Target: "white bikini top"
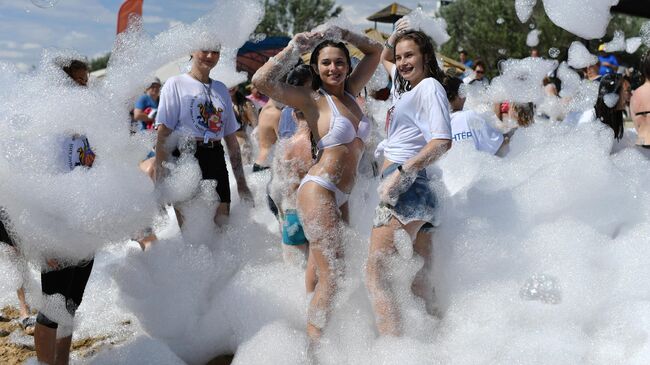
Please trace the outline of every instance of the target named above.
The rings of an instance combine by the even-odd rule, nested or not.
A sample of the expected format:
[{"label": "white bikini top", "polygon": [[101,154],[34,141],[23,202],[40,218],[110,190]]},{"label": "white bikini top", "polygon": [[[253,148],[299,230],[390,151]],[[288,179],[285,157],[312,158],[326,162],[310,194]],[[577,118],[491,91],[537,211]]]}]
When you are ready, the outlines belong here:
[{"label": "white bikini top", "polygon": [[[350,120],[341,114],[335,104],[330,95],[325,91],[321,89],[321,92],[324,94],[331,109],[332,113],[329,130],[327,134],[320,139],[317,144],[317,148],[320,150],[349,143],[351,143],[355,138],[359,138],[365,143],[370,134],[370,123],[367,117],[364,114],[356,129]],[[356,102],[355,97],[347,92],[345,93]]]}]

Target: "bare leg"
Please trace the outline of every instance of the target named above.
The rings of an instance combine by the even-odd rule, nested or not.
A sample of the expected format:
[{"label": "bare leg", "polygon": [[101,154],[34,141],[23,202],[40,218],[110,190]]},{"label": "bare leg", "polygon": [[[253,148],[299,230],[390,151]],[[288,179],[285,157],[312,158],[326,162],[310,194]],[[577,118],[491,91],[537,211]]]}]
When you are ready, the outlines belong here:
[{"label": "bare leg", "polygon": [[69,358],[71,345],[72,335],[56,340],[56,360],[55,365],[67,365],[69,362]]},{"label": "bare leg", "polygon": [[316,265],[312,257],[314,256],[308,255],[307,261],[307,265],[305,275],[305,281],[306,291],[308,295],[314,293],[318,280],[316,269]]},{"label": "bare leg", "polygon": [[24,287],[21,287],[21,288],[17,290],[17,296],[19,300],[19,304],[20,316],[21,318],[28,317],[30,314],[30,309],[26,301]]},{"label": "bare leg", "polygon": [[310,241],[310,249],[309,258],[315,265],[318,275],[318,281],[315,287],[314,295],[309,306],[308,315],[307,332],[312,346],[317,345],[329,318],[332,302],[338,286],[338,281],[343,274],[344,267],[341,243],[341,224],[339,212],[335,202],[334,194],[328,190],[314,183],[307,182],[298,192],[298,201],[299,213],[304,223],[304,229]]},{"label": "bare leg", "polygon": [[55,364],[56,344],[56,334],[57,330],[45,326],[39,323],[38,322],[35,326],[34,340],[36,353],[38,361],[50,365]]},{"label": "bare leg", "polygon": [[215,214],[214,221],[217,226],[222,226],[226,224],[228,220],[230,203],[219,203],[216,210]]},{"label": "bare leg", "polygon": [[407,226],[403,226],[396,218],[391,217],[388,223],[382,226],[373,228],[371,232],[371,240],[367,265],[367,285],[375,313],[377,327],[380,335],[400,336],[402,332],[401,323],[401,315],[399,311],[399,306],[396,301],[388,275],[389,268],[387,267],[387,263],[391,257],[397,254],[397,250],[395,246],[394,238],[396,230],[403,229],[408,233],[410,237],[414,236],[424,222],[411,222]]},{"label": "bare leg", "polygon": [[418,231],[414,245],[414,251],[422,257],[424,261],[424,265],[416,275],[411,288],[414,294],[424,300],[427,312],[431,315],[436,315],[435,304],[435,297],[430,277],[432,262],[432,233],[428,232]]}]

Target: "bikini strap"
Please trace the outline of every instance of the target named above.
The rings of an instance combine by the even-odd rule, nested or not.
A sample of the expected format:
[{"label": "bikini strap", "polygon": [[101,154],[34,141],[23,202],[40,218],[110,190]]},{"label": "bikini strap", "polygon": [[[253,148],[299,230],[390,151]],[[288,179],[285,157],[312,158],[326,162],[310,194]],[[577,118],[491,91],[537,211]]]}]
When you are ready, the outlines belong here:
[{"label": "bikini strap", "polygon": [[340,113],[330,94],[322,88],[320,90],[323,95],[325,96],[328,103],[332,111],[332,116],[335,117],[339,115],[340,115]]}]

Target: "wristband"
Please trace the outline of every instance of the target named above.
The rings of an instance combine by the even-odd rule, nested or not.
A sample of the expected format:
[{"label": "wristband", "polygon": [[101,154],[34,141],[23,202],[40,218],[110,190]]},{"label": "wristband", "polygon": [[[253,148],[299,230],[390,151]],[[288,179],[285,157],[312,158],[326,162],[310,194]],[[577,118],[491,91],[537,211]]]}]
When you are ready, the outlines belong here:
[{"label": "wristband", "polygon": [[384,43],[384,47],[388,49],[394,49],[394,46],[389,43],[387,39]]}]

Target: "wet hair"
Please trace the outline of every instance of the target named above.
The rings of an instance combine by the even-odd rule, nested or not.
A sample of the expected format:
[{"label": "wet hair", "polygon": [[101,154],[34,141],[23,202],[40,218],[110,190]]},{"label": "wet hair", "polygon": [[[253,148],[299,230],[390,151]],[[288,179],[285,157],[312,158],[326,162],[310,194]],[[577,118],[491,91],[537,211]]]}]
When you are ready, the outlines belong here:
[{"label": "wet hair", "polygon": [[443,80],[442,84],[446,91],[447,97],[450,102],[459,97],[459,90],[461,83],[462,85],[462,80],[457,77],[445,76],[444,80]]},{"label": "wet hair", "polygon": [[[444,73],[439,67],[435,52],[434,44],[430,37],[423,32],[419,31],[409,30],[397,36],[394,43],[395,47],[396,47],[398,43],[404,40],[411,40],[418,46],[419,50],[422,55],[426,73],[426,77],[432,77],[441,83],[444,81]],[[402,78],[398,71],[395,81],[396,90],[398,94],[411,90],[412,87],[409,82]],[[395,59],[396,48],[393,52],[393,56]]]},{"label": "wet hair", "polygon": [[[349,51],[343,42],[336,42],[332,40],[325,40],[317,45],[312,52],[309,63],[311,67],[312,79],[312,90],[318,90],[322,85],[322,81],[318,73],[318,58],[322,49],[328,47],[334,47],[342,50],[345,56],[348,67],[348,77],[352,71],[352,66],[351,59]],[[347,85],[347,79],[346,81],[346,87]]]},{"label": "wet hair", "polygon": [[512,102],[514,103],[510,103],[510,108],[516,113],[517,117],[517,124],[521,127],[528,127],[534,123],[534,105],[532,102],[520,103],[516,103]]},{"label": "wet hair", "polygon": [[646,80],[650,80],[650,50],[647,50],[643,55],[640,62],[640,66],[639,68]]},{"label": "wet hair", "polygon": [[308,65],[302,64],[295,67],[287,74],[287,78],[286,82],[291,85],[296,86],[305,86],[307,82],[313,80],[312,71],[312,67]]},{"label": "wet hair", "polygon": [[70,61],[70,64],[62,68],[65,73],[71,78],[73,78],[73,73],[80,70],[88,72],[89,68],[87,64],[83,61],[74,59],[74,60]]},{"label": "wet hair", "polygon": [[607,125],[614,131],[614,135],[617,140],[619,140],[623,137],[624,129],[623,111],[608,107],[604,100],[605,95],[615,93],[620,95],[621,88],[623,84],[624,77],[620,74],[616,73],[607,73],[601,79],[599,85],[598,98],[595,107],[596,116],[601,122]]},{"label": "wet hair", "polygon": [[483,68],[484,71],[486,71],[486,67],[484,62],[480,59],[479,59],[475,61],[473,68],[473,70],[477,70],[475,69],[479,67],[479,66]]}]

